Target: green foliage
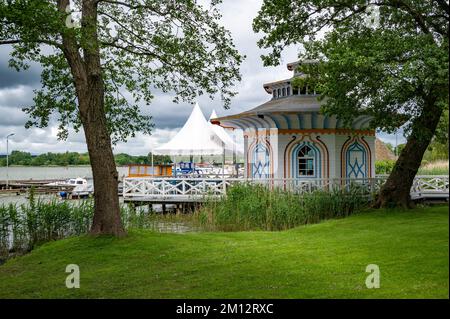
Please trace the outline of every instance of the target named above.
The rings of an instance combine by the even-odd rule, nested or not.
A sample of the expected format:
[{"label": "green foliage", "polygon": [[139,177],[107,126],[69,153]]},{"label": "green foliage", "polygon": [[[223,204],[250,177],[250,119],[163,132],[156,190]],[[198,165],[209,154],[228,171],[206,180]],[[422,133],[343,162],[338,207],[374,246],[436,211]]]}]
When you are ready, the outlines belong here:
[{"label": "green foliage", "polygon": [[[47,166],[51,165],[58,166],[90,165],[90,162],[88,153],[67,152],[63,153],[52,153],[50,152],[34,156],[27,152],[17,151],[12,151],[9,157],[9,165],[34,166]],[[122,153],[114,155],[115,161],[117,165],[138,164],[151,164],[151,154],[144,156],[133,156],[125,153]],[[170,156],[160,155],[155,155],[153,160],[154,164],[168,164],[172,162]],[[6,166],[6,158],[0,158],[0,166]]]},{"label": "green foliage", "polygon": [[379,160],[375,162],[375,173],[378,174],[390,174],[394,166],[396,161],[394,160]]},{"label": "green foliage", "polygon": [[[362,114],[372,116],[370,127],[392,132],[406,123],[405,133],[411,134],[412,123],[416,123],[416,134],[418,138],[432,137],[435,131],[416,121],[422,113],[425,104],[433,104],[434,112],[448,111],[448,66],[448,56],[449,42],[448,38],[449,12],[448,4],[441,2],[416,0],[406,1],[383,0],[377,2],[376,7],[380,14],[380,24],[375,28],[366,22],[368,1],[345,2],[322,0],[312,0],[304,1],[300,4],[281,0],[265,0],[262,7],[253,23],[253,27],[256,32],[263,32],[263,36],[258,43],[260,47],[273,49],[263,60],[265,65],[275,65],[279,63],[281,51],[288,45],[297,44],[303,45],[305,49],[300,55],[300,60],[314,60],[319,62],[300,65],[300,70],[305,74],[306,80],[317,84],[324,99],[323,111],[327,114],[337,115],[349,128],[353,119]],[[319,40],[318,34],[325,30],[325,36]]]},{"label": "green foliage", "polygon": [[423,158],[428,161],[449,160],[449,115],[448,110],[445,110],[441,117],[440,121],[436,130],[435,136],[426,151]]},{"label": "green foliage", "polygon": [[264,185],[238,184],[232,186],[227,192],[227,196],[218,201],[211,200],[195,213],[195,217],[202,226],[214,230],[228,231],[245,230],[277,230],[288,229],[303,224],[316,223],[325,219],[343,217],[347,216],[359,209],[363,208],[368,202],[366,197],[361,196],[359,188],[355,186],[348,190],[335,189],[331,191],[315,191],[311,193],[299,195],[289,191],[285,191],[279,188],[269,189]]},{"label": "green foliage", "polygon": [[[136,130],[149,134],[153,126],[148,112],[141,112],[141,106],[151,104],[154,91],[173,92],[174,102],[184,101],[193,102],[196,97],[205,94],[212,98],[219,94],[226,108],[236,93],[231,89],[235,82],[240,80],[239,67],[243,57],[238,53],[232,41],[230,32],[219,24],[221,16],[218,7],[221,1],[213,0],[207,7],[192,0],[98,1],[72,1],[72,11],[82,12],[80,28],[73,28],[65,23],[68,17],[64,3],[51,0],[0,1],[0,44],[13,44],[10,66],[18,70],[27,69],[31,61],[41,65],[43,69],[41,76],[42,88],[35,91],[34,104],[23,108],[31,116],[26,126],[46,127],[52,117],[59,120],[58,137],[65,140],[71,127],[78,132],[82,125],[79,102],[85,95],[87,74],[101,75],[107,128],[112,137],[113,142],[124,141],[129,137],[134,137]],[[98,67],[94,61],[101,61]]]},{"label": "green foliage", "polygon": [[449,137],[449,113],[448,109],[444,110],[439,123],[436,130],[435,138],[435,142],[441,144],[447,145],[447,151],[448,153]]},{"label": "green foliage", "polygon": [[449,150],[448,143],[439,143],[437,139],[434,139],[430,144],[427,149],[424,155],[423,159],[430,162],[433,161],[444,160],[448,160],[449,156]]},{"label": "green foliage", "polygon": [[[150,153],[146,156],[134,156],[122,153],[114,155],[115,159],[115,160],[118,165],[137,164],[151,164],[151,153]],[[168,164],[172,163],[170,156],[164,155],[154,155],[153,158],[153,164]]]}]

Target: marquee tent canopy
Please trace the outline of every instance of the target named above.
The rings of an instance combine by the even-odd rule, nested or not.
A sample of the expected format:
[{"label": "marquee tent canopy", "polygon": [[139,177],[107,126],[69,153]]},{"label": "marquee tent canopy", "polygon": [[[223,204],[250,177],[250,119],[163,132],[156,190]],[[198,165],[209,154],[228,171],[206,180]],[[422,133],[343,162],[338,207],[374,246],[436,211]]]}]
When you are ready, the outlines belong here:
[{"label": "marquee tent canopy", "polygon": [[195,155],[216,155],[223,154],[224,150],[233,150],[233,146],[222,140],[214,131],[212,127],[205,118],[197,102],[196,103],[191,114],[186,122],[179,132],[167,143],[155,149],[154,150],[154,154],[178,156]]}]

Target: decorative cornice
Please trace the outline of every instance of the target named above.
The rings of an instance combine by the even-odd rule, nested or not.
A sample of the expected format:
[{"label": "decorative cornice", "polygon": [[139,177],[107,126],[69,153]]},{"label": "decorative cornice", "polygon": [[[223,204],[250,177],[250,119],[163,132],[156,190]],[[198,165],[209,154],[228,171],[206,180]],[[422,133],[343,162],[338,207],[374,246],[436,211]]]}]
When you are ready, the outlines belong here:
[{"label": "decorative cornice", "polygon": [[259,131],[253,130],[244,132],[244,136],[250,137],[264,135],[270,135],[303,134],[309,134],[314,133],[318,134],[339,135],[350,135],[371,136],[375,136],[375,130],[365,130],[343,129],[269,129],[265,130],[257,130]]}]

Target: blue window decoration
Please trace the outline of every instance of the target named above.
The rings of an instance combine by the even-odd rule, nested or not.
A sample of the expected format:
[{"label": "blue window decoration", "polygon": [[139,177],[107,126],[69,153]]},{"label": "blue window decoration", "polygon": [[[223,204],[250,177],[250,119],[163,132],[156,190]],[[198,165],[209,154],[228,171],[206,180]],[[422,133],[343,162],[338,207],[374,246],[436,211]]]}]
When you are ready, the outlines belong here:
[{"label": "blue window decoration", "polygon": [[254,150],[253,154],[252,173],[252,177],[261,179],[262,178],[269,178],[270,176],[270,162],[269,151],[267,147],[265,145],[261,144],[257,144]]},{"label": "blue window decoration", "polygon": [[321,178],[322,174],[321,169],[321,154],[319,149],[313,143],[309,142],[305,142],[296,146],[292,152],[292,176],[296,178],[301,179]]},{"label": "blue window decoration", "polygon": [[365,148],[360,144],[356,141],[349,146],[346,152],[346,178],[365,178],[367,175],[367,156]]}]

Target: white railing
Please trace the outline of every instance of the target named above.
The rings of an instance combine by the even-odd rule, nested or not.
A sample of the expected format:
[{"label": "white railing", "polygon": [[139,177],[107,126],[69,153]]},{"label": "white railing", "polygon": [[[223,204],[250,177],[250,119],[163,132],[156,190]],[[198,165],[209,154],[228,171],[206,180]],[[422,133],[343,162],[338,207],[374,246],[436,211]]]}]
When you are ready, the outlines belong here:
[{"label": "white railing", "polygon": [[411,190],[411,198],[424,198],[443,197],[445,194],[448,199],[449,195],[449,176],[433,175],[428,176],[425,175],[421,176],[417,176],[414,181]]},{"label": "white railing", "polygon": [[[352,187],[364,195],[368,195],[379,190],[386,180],[388,176],[378,176],[374,178],[346,179],[337,178],[304,180],[294,179],[275,179],[213,178],[125,178],[123,182],[123,195],[125,200],[140,200],[144,201],[157,200],[197,201],[209,197],[219,197],[225,195],[228,187],[236,183],[242,183],[263,184],[269,187],[277,187],[298,193],[310,192],[318,190],[349,189]],[[449,176],[417,176],[414,181],[411,191],[412,198],[435,197],[448,197],[449,191]]]}]

